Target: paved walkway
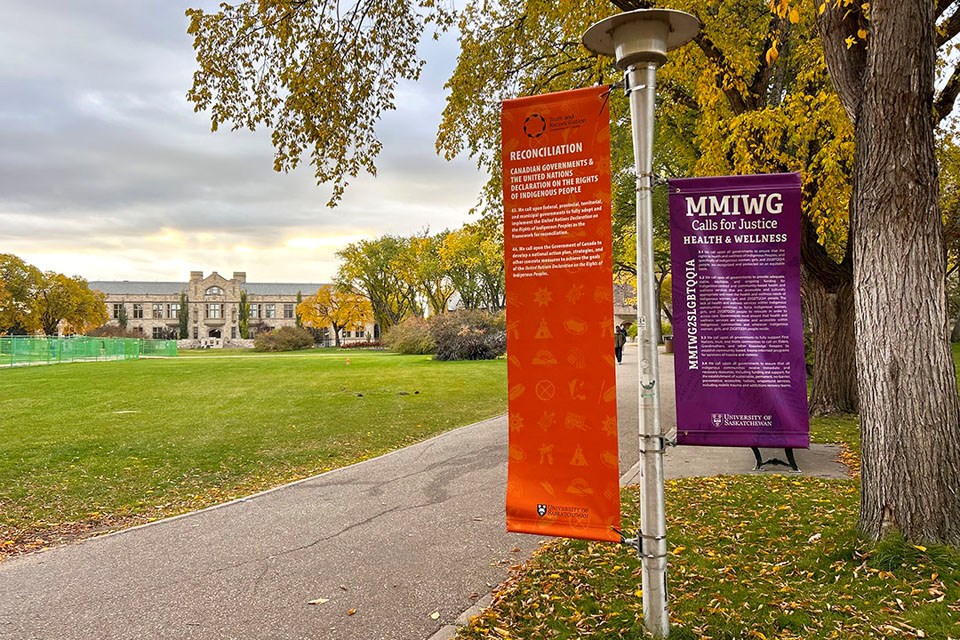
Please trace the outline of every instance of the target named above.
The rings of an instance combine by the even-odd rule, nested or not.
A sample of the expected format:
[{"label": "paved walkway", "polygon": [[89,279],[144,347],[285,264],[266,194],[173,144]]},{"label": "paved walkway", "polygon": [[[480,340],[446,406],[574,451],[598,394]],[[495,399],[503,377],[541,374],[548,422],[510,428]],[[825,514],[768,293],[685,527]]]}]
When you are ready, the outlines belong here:
[{"label": "paved walkway", "polygon": [[[506,576],[510,565],[524,560],[540,541],[538,537],[505,533],[503,521],[507,424],[502,416],[454,431],[400,451],[222,506],[0,563],[0,638],[13,640],[128,639],[218,639],[419,640],[450,631],[453,621]],[[753,458],[747,449],[672,448],[665,460],[667,476],[750,472]],[[637,461],[636,416],[636,351],[628,346],[624,364],[617,369],[621,403],[622,469],[629,469]],[[808,473],[843,476],[833,451],[823,447],[797,453],[800,466]],[[672,405],[672,357],[661,357],[665,407]]]}]

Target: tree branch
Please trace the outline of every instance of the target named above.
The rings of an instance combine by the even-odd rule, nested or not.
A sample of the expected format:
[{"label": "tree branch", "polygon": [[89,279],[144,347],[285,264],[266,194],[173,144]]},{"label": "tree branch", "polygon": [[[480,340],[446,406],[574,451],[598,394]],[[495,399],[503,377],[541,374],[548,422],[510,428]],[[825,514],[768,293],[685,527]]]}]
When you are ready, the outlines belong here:
[{"label": "tree branch", "polygon": [[[819,243],[815,226],[805,214],[801,219],[802,232],[801,237],[801,255],[803,263],[811,276],[815,278],[829,291],[834,291],[842,282],[849,282],[852,277],[852,264],[846,264],[846,260],[839,264],[831,257],[823,246]],[[847,246],[853,244],[848,241]]]},{"label": "tree branch", "polygon": [[939,19],[950,6],[954,4],[955,0],[937,0],[937,4],[935,10],[935,18]]},{"label": "tree branch", "polygon": [[857,34],[862,16],[862,8],[855,3],[848,11],[829,7],[818,16],[817,21],[823,44],[826,63],[832,83],[852,123],[856,123],[863,94],[863,80],[866,67],[866,48],[862,42],[847,48],[846,38]]},{"label": "tree branch", "polygon": [[784,20],[775,15],[771,15],[771,19],[767,31],[767,35],[760,49],[760,60],[757,66],[757,70],[753,77],[747,85],[750,93],[750,99],[753,104],[751,108],[756,109],[759,105],[764,103],[764,93],[767,91],[773,71],[772,65],[766,64],[766,53],[773,44],[775,27],[779,27],[778,31],[782,32]]},{"label": "tree branch", "polygon": [[958,94],[960,94],[960,67],[955,66],[949,79],[943,88],[935,98],[934,103],[934,121],[937,125],[944,120],[953,110]]},{"label": "tree branch", "polygon": [[960,9],[957,9],[942,23],[937,26],[937,36],[936,45],[938,49],[951,40],[960,32]]},{"label": "tree branch", "polygon": [[[724,55],[716,46],[710,38],[701,31],[694,40],[709,60],[717,66],[717,71],[718,75],[722,75],[725,71],[729,70],[729,66]],[[726,96],[732,110],[737,114],[744,113],[747,109],[746,101],[743,95],[733,87],[725,87],[722,78],[718,78],[718,85]]]},{"label": "tree branch", "polygon": [[662,91],[676,102],[692,110],[699,110],[700,106],[696,99],[686,91],[677,82],[663,82],[658,85],[658,89]]}]

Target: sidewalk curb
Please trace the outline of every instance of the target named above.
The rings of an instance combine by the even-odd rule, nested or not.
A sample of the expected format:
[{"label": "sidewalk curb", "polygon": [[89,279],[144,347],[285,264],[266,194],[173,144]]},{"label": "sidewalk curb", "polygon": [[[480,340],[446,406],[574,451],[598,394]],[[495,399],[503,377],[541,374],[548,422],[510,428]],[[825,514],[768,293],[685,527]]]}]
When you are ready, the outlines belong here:
[{"label": "sidewalk curb", "polygon": [[[494,596],[492,590],[480,598],[471,606],[459,614],[453,624],[446,624],[425,640],[454,640],[459,628],[467,625],[472,617],[479,615],[492,604]],[[623,487],[636,482],[640,471],[640,462],[638,461],[621,475],[619,486]]]},{"label": "sidewalk curb", "polygon": [[[431,442],[449,437],[457,432],[505,418],[506,414],[501,414],[466,425],[442,432],[421,441],[343,466],[334,468],[247,495],[235,498],[203,508],[142,523],[137,525],[106,532],[86,538],[82,538],[32,552],[23,555],[41,554],[60,547],[76,545],[95,540],[121,536],[141,529],[153,527],[174,521],[190,518],[206,512],[227,508],[242,503],[248,502],[259,498],[294,486],[303,484],[356,467],[366,465],[381,459],[396,455],[405,449],[417,446],[427,445]],[[231,357],[229,356],[208,356],[212,357]]]},{"label": "sidewalk curb", "polygon": [[426,640],[450,640],[454,638],[459,628],[467,625],[472,617],[479,615],[493,603],[493,593],[489,592],[476,601],[472,606],[465,610],[458,616],[453,624],[444,625]]}]

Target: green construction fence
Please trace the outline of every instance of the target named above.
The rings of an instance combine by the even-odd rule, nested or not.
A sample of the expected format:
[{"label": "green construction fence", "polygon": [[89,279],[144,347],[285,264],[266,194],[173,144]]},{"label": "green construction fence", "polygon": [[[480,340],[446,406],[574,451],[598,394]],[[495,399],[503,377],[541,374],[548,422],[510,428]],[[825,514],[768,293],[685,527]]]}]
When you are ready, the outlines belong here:
[{"label": "green construction fence", "polygon": [[5,336],[0,336],[0,366],[9,366],[39,364],[49,364],[82,361],[121,360],[137,359],[143,356],[175,357],[177,353],[177,342],[173,340],[152,340],[129,338],[100,338],[80,336],[67,337]]}]

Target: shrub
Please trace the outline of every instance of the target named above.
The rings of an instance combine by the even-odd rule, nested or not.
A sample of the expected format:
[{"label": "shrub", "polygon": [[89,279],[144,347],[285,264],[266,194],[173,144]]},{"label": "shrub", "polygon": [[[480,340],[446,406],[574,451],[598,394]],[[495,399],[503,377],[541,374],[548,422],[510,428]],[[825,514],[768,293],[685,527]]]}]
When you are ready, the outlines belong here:
[{"label": "shrub", "polygon": [[293,327],[281,327],[269,332],[256,335],[254,342],[254,351],[294,351],[308,348],[314,344],[313,336],[303,328]]},{"label": "shrub", "polygon": [[359,342],[342,343],[340,346],[341,349],[378,349],[382,348],[382,343],[377,340],[367,340]]},{"label": "shrub", "polygon": [[673,325],[668,322],[661,322],[661,332],[660,336],[662,337],[668,335],[673,335],[674,333]]},{"label": "shrub", "polygon": [[462,310],[432,317],[430,321],[431,332],[436,343],[435,360],[471,360],[494,359],[505,354],[506,348],[505,315],[475,310]]},{"label": "shrub", "polygon": [[436,348],[436,344],[432,335],[430,324],[427,320],[417,317],[411,317],[388,329],[383,336],[383,343],[386,348],[397,353],[410,355],[423,354],[433,354]]},{"label": "shrub", "polygon": [[110,324],[105,324],[87,332],[86,335],[90,337],[132,338],[141,339],[145,337],[143,333],[132,328],[124,329],[119,326]]}]

